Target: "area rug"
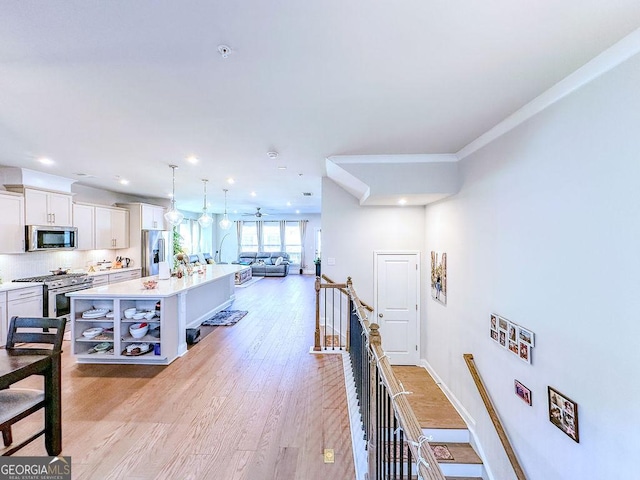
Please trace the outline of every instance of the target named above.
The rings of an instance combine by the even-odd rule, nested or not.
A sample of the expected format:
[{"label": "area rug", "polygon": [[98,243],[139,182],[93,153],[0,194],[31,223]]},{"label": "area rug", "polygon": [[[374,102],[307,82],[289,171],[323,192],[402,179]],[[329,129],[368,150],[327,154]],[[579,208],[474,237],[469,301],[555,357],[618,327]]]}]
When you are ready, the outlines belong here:
[{"label": "area rug", "polygon": [[250,286],[259,281],[263,279],[265,277],[252,277],[251,279],[241,284],[237,285],[234,285],[238,288],[245,288]]},{"label": "area rug", "polygon": [[450,451],[446,445],[430,444],[431,449],[434,454],[435,458],[439,461],[444,460],[454,460],[454,458]]},{"label": "area rug", "polygon": [[247,311],[233,310],[224,310],[219,312],[209,319],[204,321],[201,325],[206,326],[228,326],[233,325],[241,319],[248,313]]}]

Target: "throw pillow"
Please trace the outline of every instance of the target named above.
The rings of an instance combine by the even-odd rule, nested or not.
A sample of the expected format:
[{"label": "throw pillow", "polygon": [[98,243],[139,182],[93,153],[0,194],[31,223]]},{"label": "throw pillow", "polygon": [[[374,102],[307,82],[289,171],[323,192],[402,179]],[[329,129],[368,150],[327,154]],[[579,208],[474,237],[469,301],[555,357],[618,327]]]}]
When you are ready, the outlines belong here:
[{"label": "throw pillow", "polygon": [[276,267],[277,266],[280,265],[283,261],[283,257],[278,257],[275,262]]}]

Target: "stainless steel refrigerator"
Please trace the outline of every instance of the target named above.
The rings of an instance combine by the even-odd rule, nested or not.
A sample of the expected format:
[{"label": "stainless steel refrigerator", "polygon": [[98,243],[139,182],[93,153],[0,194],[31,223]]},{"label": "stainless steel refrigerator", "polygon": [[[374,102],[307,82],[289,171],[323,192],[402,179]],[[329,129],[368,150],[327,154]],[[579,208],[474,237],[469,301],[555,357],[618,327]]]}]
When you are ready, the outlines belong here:
[{"label": "stainless steel refrigerator", "polygon": [[171,232],[158,230],[142,230],[142,251],[141,255],[142,267],[142,276],[158,275],[158,266],[159,262],[166,261],[172,266],[171,241],[170,242]]}]

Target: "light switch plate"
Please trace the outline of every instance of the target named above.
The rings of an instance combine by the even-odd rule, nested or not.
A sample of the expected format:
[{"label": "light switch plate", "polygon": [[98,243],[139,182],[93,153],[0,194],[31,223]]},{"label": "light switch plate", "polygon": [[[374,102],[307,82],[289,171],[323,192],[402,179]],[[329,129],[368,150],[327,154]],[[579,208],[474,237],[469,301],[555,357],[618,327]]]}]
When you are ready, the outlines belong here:
[{"label": "light switch plate", "polygon": [[336,261],[335,258],[336,257],[328,257],[327,260],[327,265],[332,266],[334,266]]}]

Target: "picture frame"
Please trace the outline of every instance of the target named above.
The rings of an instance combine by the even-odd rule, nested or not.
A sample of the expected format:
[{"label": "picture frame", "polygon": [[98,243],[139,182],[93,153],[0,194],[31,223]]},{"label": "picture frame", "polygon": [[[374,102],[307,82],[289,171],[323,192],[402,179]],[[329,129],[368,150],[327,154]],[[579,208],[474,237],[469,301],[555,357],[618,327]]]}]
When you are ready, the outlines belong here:
[{"label": "picture frame", "polygon": [[498,329],[498,316],[495,314],[491,314],[490,320],[491,322],[491,329],[497,331]]},{"label": "picture frame", "polygon": [[447,254],[442,252],[431,251],[431,295],[434,300],[446,306],[448,293],[447,286]]},{"label": "picture frame", "polygon": [[490,335],[493,341],[494,340],[495,342],[499,342],[498,331],[496,330],[491,329],[490,331]]},{"label": "picture frame", "polygon": [[508,337],[511,342],[517,343],[518,341],[518,326],[512,322],[508,322]]},{"label": "picture frame", "polygon": [[578,404],[551,386],[548,386],[548,396],[549,420],[557,427],[573,440],[579,444],[578,413]]},{"label": "picture frame", "polygon": [[531,345],[525,342],[518,342],[518,354],[520,359],[526,363],[531,364],[531,359],[532,349]]},{"label": "picture frame", "polygon": [[521,326],[518,326],[518,341],[521,343],[526,343],[532,347],[536,346],[535,345],[534,333],[532,331]]},{"label": "picture frame", "polygon": [[509,321],[502,317],[498,317],[498,325],[500,330],[504,330],[506,333],[508,326]]},{"label": "picture frame", "polygon": [[506,339],[506,332],[504,331],[499,331],[499,343],[502,347],[507,348]]},{"label": "picture frame", "polygon": [[514,387],[516,395],[522,399],[527,405],[532,406],[532,395],[530,389],[529,389],[516,379],[514,379]]}]

